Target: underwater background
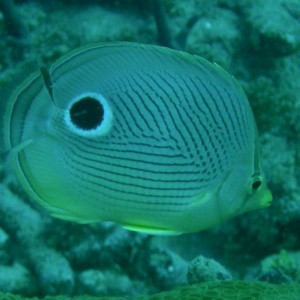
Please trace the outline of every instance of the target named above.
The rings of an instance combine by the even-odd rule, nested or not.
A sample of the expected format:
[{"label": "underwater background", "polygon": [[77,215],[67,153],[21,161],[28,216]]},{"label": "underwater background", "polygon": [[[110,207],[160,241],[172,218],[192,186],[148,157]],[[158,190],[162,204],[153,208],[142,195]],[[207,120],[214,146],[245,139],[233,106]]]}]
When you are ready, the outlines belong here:
[{"label": "underwater background", "polygon": [[272,206],[237,217],[212,229],[198,233],[169,237],[148,235],[126,231],[117,225],[109,223],[99,223],[84,225],[54,219],[42,208],[32,201],[22,189],[12,169],[5,164],[5,158],[1,158],[0,173],[0,285],[0,299],[15,299],[6,292],[26,297],[64,296],[71,297],[84,295],[97,296],[126,296],[133,298],[142,295],[150,295],[169,290],[175,291],[150,297],[149,299],[224,299],[279,299],[300,299],[300,76],[300,0],[187,0],[118,0],[84,0],[22,1],[0,0],[0,102],[5,102],[7,96],[19,82],[19,74],[29,69],[33,62],[40,66],[47,67],[68,51],[88,43],[114,41],[129,41],[166,46],[202,56],[212,62],[216,62],[237,78],[244,88],[254,112],[260,136],[263,166],[273,198]]}]

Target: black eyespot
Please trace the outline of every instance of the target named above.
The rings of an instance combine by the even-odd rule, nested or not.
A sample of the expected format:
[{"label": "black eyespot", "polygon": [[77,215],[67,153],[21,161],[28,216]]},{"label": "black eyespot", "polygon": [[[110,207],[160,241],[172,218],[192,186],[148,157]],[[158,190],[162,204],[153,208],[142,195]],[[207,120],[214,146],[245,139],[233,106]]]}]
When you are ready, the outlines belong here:
[{"label": "black eyespot", "polygon": [[91,97],[84,97],[72,105],[69,111],[71,121],[77,128],[85,130],[91,130],[96,128],[101,125],[102,121],[103,121],[104,111],[102,104],[97,100]]},{"label": "black eyespot", "polygon": [[262,182],[261,180],[255,180],[252,184],[252,186],[251,186],[253,190],[256,190],[261,186]]}]

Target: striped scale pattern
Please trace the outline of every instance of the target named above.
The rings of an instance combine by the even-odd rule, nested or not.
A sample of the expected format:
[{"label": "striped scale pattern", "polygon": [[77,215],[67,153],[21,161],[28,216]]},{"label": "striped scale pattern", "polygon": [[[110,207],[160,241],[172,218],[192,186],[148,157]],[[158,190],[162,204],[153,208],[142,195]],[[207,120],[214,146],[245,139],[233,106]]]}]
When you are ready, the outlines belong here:
[{"label": "striped scale pattern", "polygon": [[[165,228],[168,221],[178,220],[191,205],[200,201],[202,196],[217,190],[228,176],[238,160],[252,161],[255,149],[256,130],[253,116],[247,99],[235,80],[221,68],[195,56],[165,48],[127,43],[111,43],[94,45],[77,50],[60,59],[50,69],[51,88],[43,86],[41,76],[35,74],[14,97],[14,107],[22,106],[21,100],[25,103],[23,109],[14,109],[24,114],[24,120],[17,129],[11,128],[7,140],[11,147],[30,139],[34,142],[18,153],[16,164],[26,190],[39,202],[58,217],[80,221],[112,220],[120,223]],[[71,100],[87,92],[101,95],[108,103],[113,116],[111,129],[105,135],[84,137],[71,130],[64,120]],[[18,115],[10,111],[10,119]]]},{"label": "striped scale pattern", "polygon": [[[107,136],[85,140],[70,133],[61,121],[53,120],[51,125],[55,128],[54,136],[59,136],[63,143],[63,164],[68,166],[70,180],[78,189],[77,193],[96,201],[101,201],[103,205],[118,210],[118,206],[138,210],[142,209],[151,210],[181,211],[183,206],[189,205],[202,191],[216,184],[228,171],[237,153],[242,152],[249,147],[253,133],[252,116],[249,112],[249,106],[231,78],[216,77],[216,69],[206,69],[202,66],[193,65],[191,71],[182,57],[169,57],[173,64],[167,65],[162,52],[132,47],[129,51],[116,53],[114,57],[99,55],[98,59],[101,63],[101,69],[106,70],[112,69],[117,60],[121,70],[120,74],[104,78],[94,75],[103,73],[96,62],[89,63],[85,71],[85,77],[98,79],[96,92],[102,93],[111,104],[114,117],[113,129]],[[64,90],[76,90],[80,79],[75,70],[74,77],[64,81]],[[71,99],[72,95],[64,95],[62,91],[55,89],[55,81],[60,78],[54,80],[54,93],[61,95],[58,106],[65,105],[64,99]],[[64,64],[53,70],[53,79],[58,72],[65,73]],[[85,89],[95,91],[92,87]]]}]

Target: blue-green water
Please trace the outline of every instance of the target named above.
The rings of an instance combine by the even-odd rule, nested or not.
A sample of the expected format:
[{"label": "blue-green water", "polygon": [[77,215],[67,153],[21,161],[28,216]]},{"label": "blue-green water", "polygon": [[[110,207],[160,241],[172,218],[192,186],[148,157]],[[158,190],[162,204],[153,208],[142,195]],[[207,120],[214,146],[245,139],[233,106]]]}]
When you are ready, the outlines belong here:
[{"label": "blue-green water", "polygon": [[[20,1],[0,0],[0,110],[4,107],[7,97],[21,77],[26,77],[32,65],[47,67],[68,51],[88,43],[112,41],[130,41],[149,44],[159,44],[202,56],[221,65],[238,79],[247,94],[257,122],[260,137],[263,165],[269,186],[273,195],[273,202],[269,208],[237,217],[219,226],[203,232],[172,237],[152,236],[126,231],[114,224],[78,224],[55,219],[28,198],[22,189],[9,163],[3,157],[0,170],[0,291],[27,296],[65,295],[70,296],[86,295],[99,296],[134,296],[151,294],[194,283],[222,284],[223,280],[233,282],[237,280],[266,282],[277,286],[282,283],[299,285],[300,279],[300,115],[300,0],[263,1],[237,0],[191,1],[168,0],[162,1],[91,1]],[[235,288],[250,296],[251,288],[243,288],[235,284]],[[288,299],[300,299],[300,293]]]}]

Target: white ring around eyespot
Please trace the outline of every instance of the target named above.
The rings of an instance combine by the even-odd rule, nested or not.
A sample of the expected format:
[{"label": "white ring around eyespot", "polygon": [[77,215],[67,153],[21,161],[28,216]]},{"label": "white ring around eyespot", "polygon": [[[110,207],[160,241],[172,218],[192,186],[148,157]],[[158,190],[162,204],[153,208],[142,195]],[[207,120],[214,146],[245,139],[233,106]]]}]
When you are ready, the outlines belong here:
[{"label": "white ring around eyespot", "polygon": [[[91,137],[104,136],[109,132],[112,127],[113,121],[113,113],[110,105],[106,98],[102,95],[98,93],[90,92],[85,92],[73,98],[70,102],[65,112],[64,118],[67,128],[74,133],[84,137],[93,138]],[[103,119],[100,125],[93,129],[87,130],[82,129],[73,124],[70,114],[70,110],[73,105],[84,98],[91,98],[97,100],[102,105],[103,109]]]}]

